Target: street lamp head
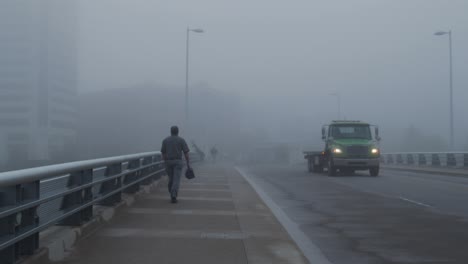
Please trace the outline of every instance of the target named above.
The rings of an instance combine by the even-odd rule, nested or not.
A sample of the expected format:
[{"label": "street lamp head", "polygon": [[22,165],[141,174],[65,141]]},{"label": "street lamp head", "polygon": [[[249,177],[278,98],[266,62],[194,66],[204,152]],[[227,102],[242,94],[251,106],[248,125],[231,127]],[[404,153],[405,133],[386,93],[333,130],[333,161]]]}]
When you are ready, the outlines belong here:
[{"label": "street lamp head", "polygon": [[197,29],[191,29],[192,32],[199,33],[204,33],[204,30],[199,28]]},{"label": "street lamp head", "polygon": [[443,31],[437,31],[439,32],[435,32],[434,35],[439,36],[445,35],[450,33],[449,32]]}]

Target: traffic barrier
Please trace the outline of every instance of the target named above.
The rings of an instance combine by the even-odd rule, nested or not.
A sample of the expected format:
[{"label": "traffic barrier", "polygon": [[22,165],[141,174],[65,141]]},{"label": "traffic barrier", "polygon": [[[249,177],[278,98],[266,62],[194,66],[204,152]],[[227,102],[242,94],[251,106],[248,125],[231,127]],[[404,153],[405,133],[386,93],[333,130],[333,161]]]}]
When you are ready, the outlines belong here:
[{"label": "traffic barrier", "polygon": [[468,168],[468,152],[417,152],[413,153],[385,153],[381,155],[382,164],[395,165],[420,166],[444,167],[459,168]]}]

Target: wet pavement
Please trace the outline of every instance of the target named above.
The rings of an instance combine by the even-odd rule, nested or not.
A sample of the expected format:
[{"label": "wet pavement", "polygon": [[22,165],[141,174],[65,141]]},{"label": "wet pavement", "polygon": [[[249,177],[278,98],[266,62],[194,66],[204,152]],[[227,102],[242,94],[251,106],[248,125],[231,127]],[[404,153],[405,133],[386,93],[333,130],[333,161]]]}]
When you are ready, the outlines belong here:
[{"label": "wet pavement", "polygon": [[207,264],[214,263],[240,264],[245,263],[308,263],[301,252],[272,213],[241,175],[230,166],[203,166],[195,168],[197,179],[189,181],[184,178],[179,194],[179,204],[170,204],[165,180],[161,180],[156,192],[143,198],[114,217],[112,221],[90,236],[79,242],[66,260],[60,263],[72,264],[135,263],[141,264],[158,263],[190,264],[199,263]]},{"label": "wet pavement", "polygon": [[362,174],[330,177],[320,174],[311,174],[305,171],[306,166],[275,166],[250,167],[246,169],[250,176],[300,228],[314,244],[318,246],[328,259],[335,264],[362,264],[433,263],[468,264],[468,251],[466,247],[468,240],[468,179],[446,176],[426,175],[385,170],[380,177],[375,178]]}]

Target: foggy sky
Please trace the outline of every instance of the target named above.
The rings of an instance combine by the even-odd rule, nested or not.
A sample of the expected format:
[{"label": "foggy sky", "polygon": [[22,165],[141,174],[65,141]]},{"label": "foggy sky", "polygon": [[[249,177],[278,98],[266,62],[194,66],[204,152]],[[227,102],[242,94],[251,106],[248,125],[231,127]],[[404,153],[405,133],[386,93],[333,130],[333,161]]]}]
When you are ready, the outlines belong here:
[{"label": "foggy sky", "polygon": [[185,31],[187,26],[206,29],[205,34],[191,34],[191,83],[206,82],[213,88],[237,93],[242,99],[242,121],[245,129],[266,128],[268,135],[277,140],[287,137],[304,139],[319,132],[321,124],[337,117],[336,98],[329,94],[337,91],[341,94],[343,115],[349,119],[360,119],[381,125],[384,138],[391,142],[401,130],[413,124],[433,134],[448,137],[448,37],[434,37],[435,30],[453,30],[455,117],[457,145],[465,145],[468,138],[468,123],[463,116],[468,110],[468,65],[468,1],[464,0],[359,0],[323,1],[301,0],[241,0],[233,1],[211,0],[170,0],[165,1],[143,0],[81,0],[80,53],[80,91],[84,92],[130,86],[140,83],[151,82],[183,88],[185,80]]}]

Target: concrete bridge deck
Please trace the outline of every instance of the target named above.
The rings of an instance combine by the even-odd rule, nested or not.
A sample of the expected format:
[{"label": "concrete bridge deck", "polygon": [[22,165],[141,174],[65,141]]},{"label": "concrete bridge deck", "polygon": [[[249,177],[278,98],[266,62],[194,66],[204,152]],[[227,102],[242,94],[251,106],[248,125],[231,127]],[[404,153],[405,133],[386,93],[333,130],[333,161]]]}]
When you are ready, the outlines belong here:
[{"label": "concrete bridge deck", "polygon": [[66,259],[60,263],[68,264],[83,263],[92,264],[115,263],[136,263],[141,264],[152,263],[202,263],[206,264],[213,263],[308,263],[299,249],[269,209],[262,201],[246,180],[231,166],[215,166],[203,165],[195,168],[197,176],[195,180],[183,180],[179,194],[179,203],[171,205],[167,191],[165,176],[159,183],[155,192],[139,200],[132,206],[124,209],[110,222],[88,237],[80,241]]}]

